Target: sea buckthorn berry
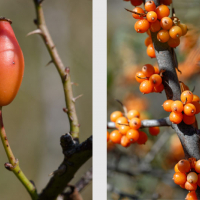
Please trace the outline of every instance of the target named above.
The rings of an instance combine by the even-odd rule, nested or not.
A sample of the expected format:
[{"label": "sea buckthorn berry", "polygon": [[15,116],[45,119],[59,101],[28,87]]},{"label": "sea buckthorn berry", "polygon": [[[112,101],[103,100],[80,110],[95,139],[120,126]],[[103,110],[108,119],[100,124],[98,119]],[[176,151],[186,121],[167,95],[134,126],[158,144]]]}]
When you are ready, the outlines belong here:
[{"label": "sea buckthorn berry", "polygon": [[116,120],[115,124],[116,128],[120,128],[118,127],[123,124],[127,124],[128,126],[128,121],[126,117],[120,117]]},{"label": "sea buckthorn berry", "polygon": [[109,137],[110,135],[108,131],[107,132],[107,143],[109,141]]},{"label": "sea buckthorn berry", "polygon": [[176,39],[181,37],[182,35],[182,29],[178,26],[172,26],[169,31],[169,34],[171,38]]},{"label": "sea buckthorn berry", "polygon": [[121,139],[122,135],[121,134],[118,130],[115,130],[111,132],[110,135],[110,139],[113,143],[117,143],[120,144],[121,143]]},{"label": "sea buckthorn berry", "polygon": [[141,127],[141,120],[138,118],[132,118],[129,123],[130,128],[137,130],[138,129]]},{"label": "sea buckthorn berry", "polygon": [[162,104],[164,105],[162,105],[164,110],[168,112],[172,112],[171,106],[174,101],[172,100],[167,100]]},{"label": "sea buckthorn berry", "polygon": [[123,147],[127,147],[130,146],[130,143],[128,138],[124,135],[123,135],[121,139],[121,144]]},{"label": "sea buckthorn berry", "polygon": [[130,129],[129,129],[126,134],[126,136],[130,142],[131,143],[133,143],[137,141],[139,137],[139,131],[138,130]]},{"label": "sea buckthorn berry", "polygon": [[162,83],[159,85],[154,87],[153,91],[157,93],[161,93],[164,89],[164,85]]},{"label": "sea buckthorn berry", "polygon": [[157,19],[157,14],[153,11],[149,11],[151,12],[148,12],[146,16],[147,20],[151,23],[154,23]]},{"label": "sea buckthorn berry", "polygon": [[[143,14],[145,13],[143,9],[139,7],[136,7],[132,10],[135,12]],[[138,19],[142,19],[143,17],[143,16],[138,14],[132,13],[133,18]]]},{"label": "sea buckthorn berry", "polygon": [[137,82],[141,83],[145,80],[149,80],[148,79],[144,74],[144,73],[140,71],[141,72],[137,72],[135,77]]},{"label": "sea buckthorn berry", "polygon": [[161,19],[160,23],[161,27],[165,30],[168,30],[172,27],[173,23],[172,19],[168,17],[165,17]]},{"label": "sea buckthorn berry", "polygon": [[155,3],[153,2],[155,1],[147,1],[145,4],[145,10],[149,12],[150,11],[155,11],[156,7]]},{"label": "sea buckthorn berry", "polygon": [[185,173],[177,172],[176,172],[173,177],[174,182],[178,185],[182,185],[186,183],[187,182],[187,178]]},{"label": "sea buckthorn berry", "polygon": [[148,137],[146,133],[141,131],[139,131],[139,137],[137,141],[138,144],[145,144],[148,139]]},{"label": "sea buckthorn berry", "polygon": [[111,112],[110,119],[112,122],[116,122],[116,121],[118,118],[123,116],[122,112],[118,111],[114,111],[112,114]]},{"label": "sea buckthorn berry", "polygon": [[153,85],[154,87],[158,86],[162,83],[162,79],[160,75],[156,74],[153,74],[149,79],[149,80]]},{"label": "sea buckthorn berry", "polygon": [[160,128],[158,127],[149,127],[149,133],[153,136],[157,136],[160,132]]},{"label": "sea buckthorn berry", "polygon": [[146,94],[147,94],[151,93],[153,89],[153,85],[150,81],[146,80],[141,83],[139,88],[141,93]]},{"label": "sea buckthorn berry", "polygon": [[185,124],[190,125],[194,123],[195,123],[196,118],[195,118],[194,114],[193,116],[187,116],[185,113],[183,116],[183,120]]},{"label": "sea buckthorn berry", "polygon": [[155,50],[153,44],[149,44],[151,45],[148,45],[147,50],[147,55],[152,58],[155,58],[156,57]]},{"label": "sea buckthorn berry", "polygon": [[178,164],[176,164],[174,168],[175,173],[176,172],[180,172],[178,168]]},{"label": "sea buckthorn berry", "polygon": [[127,125],[120,125],[118,129],[119,130],[122,135],[123,133],[123,135],[127,133],[127,131],[131,128]]},{"label": "sea buckthorn berry", "polygon": [[185,183],[185,189],[191,191],[195,191],[197,188],[197,183],[189,183],[187,180]]},{"label": "sea buckthorn berry", "polygon": [[168,45],[173,48],[177,48],[175,47],[179,46],[180,43],[180,39],[179,38],[177,39],[170,38],[168,41]]},{"label": "sea buckthorn berry", "polygon": [[170,11],[168,7],[164,5],[161,5],[157,7],[155,11],[157,13],[157,17],[158,19],[162,19],[164,17],[168,17],[170,13]]},{"label": "sea buckthorn berry", "polygon": [[172,113],[173,112],[177,112],[181,113],[183,110],[184,109],[183,104],[181,101],[177,100],[175,101],[171,104]]},{"label": "sea buckthorn berry", "polygon": [[200,160],[198,160],[195,165],[195,171],[198,173],[200,173]]},{"label": "sea buckthorn berry", "polygon": [[178,168],[180,172],[185,173],[189,172],[191,168],[190,162],[187,160],[183,159],[179,161],[178,164]]},{"label": "sea buckthorn berry", "polygon": [[193,94],[193,100],[191,101],[195,102],[199,102],[200,100],[200,98],[196,95]]},{"label": "sea buckthorn berry", "polygon": [[182,92],[181,96],[181,100],[184,104],[189,103],[191,103],[193,99],[193,93],[191,91],[187,90],[183,92]]},{"label": "sea buckthorn berry", "polygon": [[182,29],[182,36],[186,35],[186,34],[188,30],[187,25],[181,23],[177,25]]},{"label": "sea buckthorn berry", "polygon": [[168,41],[170,37],[169,34],[170,33],[166,30],[161,30],[157,33],[157,37],[158,41],[164,43]]},{"label": "sea buckthorn berry", "polygon": [[158,32],[161,28],[160,22],[157,20],[153,23],[150,23],[150,30],[153,32]]},{"label": "sea buckthorn berry", "polygon": [[160,0],[160,4],[169,5],[172,3],[172,0]]},{"label": "sea buckthorn berry", "polygon": [[154,66],[155,74],[159,74],[160,72],[159,73],[159,68],[156,66],[155,68]]},{"label": "sea buckthorn berry", "polygon": [[146,32],[149,28],[150,24],[149,23],[146,19],[142,19],[138,20],[135,24],[135,28],[136,32],[141,33],[142,33]]},{"label": "sea buckthorn berry", "polygon": [[142,68],[142,73],[147,77],[149,77],[155,73],[155,71],[154,67],[150,64],[145,64]]},{"label": "sea buckthorn berry", "polygon": [[194,114],[198,114],[200,111],[200,106],[199,102],[193,102],[191,103],[195,106],[196,110],[196,113]]},{"label": "sea buckthorn berry", "polygon": [[197,184],[200,188],[200,174],[198,174],[198,179]]},{"label": "sea buckthorn berry", "polygon": [[191,103],[187,103],[184,107],[184,114],[188,115],[186,116],[191,116],[195,115],[196,111],[196,107]]},{"label": "sea buckthorn berry", "polygon": [[198,179],[198,175],[194,172],[190,172],[187,176],[187,181],[190,183],[197,183]]},{"label": "sea buckthorn berry", "polygon": [[127,113],[127,117],[130,121],[132,118],[139,118],[140,117],[140,113],[136,110],[131,110]]},{"label": "sea buckthorn berry", "polygon": [[138,6],[142,4],[143,2],[143,0],[130,0],[130,1],[133,6]]},{"label": "sea buckthorn berry", "polygon": [[152,38],[150,36],[146,38],[145,41],[145,46],[147,46],[152,43]]},{"label": "sea buckthorn berry", "polygon": [[188,193],[185,199],[188,200],[198,200],[197,196],[195,191],[192,191]]},{"label": "sea buckthorn berry", "polygon": [[169,116],[170,121],[174,123],[174,124],[178,124],[182,122],[181,121],[183,120],[183,114],[181,113],[175,112],[171,112]]}]

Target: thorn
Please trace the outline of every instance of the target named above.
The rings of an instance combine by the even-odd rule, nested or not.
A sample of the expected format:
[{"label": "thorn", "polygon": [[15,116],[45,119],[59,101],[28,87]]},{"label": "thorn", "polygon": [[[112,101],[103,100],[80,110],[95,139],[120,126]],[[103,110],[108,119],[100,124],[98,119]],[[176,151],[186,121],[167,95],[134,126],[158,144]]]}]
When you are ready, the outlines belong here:
[{"label": "thorn", "polygon": [[75,101],[79,98],[83,96],[83,94],[79,95],[77,97],[73,98],[72,99],[72,100],[75,104]]},{"label": "thorn", "polygon": [[45,66],[46,67],[52,63],[53,63],[53,60],[49,61]]},{"label": "thorn", "polygon": [[28,33],[26,36],[29,36],[35,34],[42,34],[42,31],[39,29],[37,29],[33,31]]},{"label": "thorn", "polygon": [[72,82],[71,81],[71,85],[79,86],[78,85],[78,83]]},{"label": "thorn", "polygon": [[68,109],[67,108],[63,108],[63,111],[66,113],[68,113]]}]

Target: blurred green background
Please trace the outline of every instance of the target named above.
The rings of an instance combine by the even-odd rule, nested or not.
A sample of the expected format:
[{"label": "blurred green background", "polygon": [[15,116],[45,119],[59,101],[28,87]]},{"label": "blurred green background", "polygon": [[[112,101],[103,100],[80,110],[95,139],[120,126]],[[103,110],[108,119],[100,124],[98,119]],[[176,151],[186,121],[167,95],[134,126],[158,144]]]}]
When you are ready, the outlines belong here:
[{"label": "blurred green background", "polygon": [[[115,99],[121,100],[128,109],[138,109],[142,114],[143,118],[156,119],[168,116],[161,106],[166,99],[164,92],[161,94],[153,93],[143,96],[139,90],[139,84],[135,80],[135,73],[141,70],[143,65],[149,63],[155,65],[157,59],[152,59],[147,56],[144,41],[148,36],[146,33],[142,34],[135,32],[134,25],[137,19],[133,19],[132,15],[123,8],[134,9],[130,2],[121,0],[108,0],[107,24],[108,58],[107,62],[108,66],[107,75],[107,103],[108,109],[107,118],[109,122],[111,112],[118,110],[122,111],[122,107]],[[154,137],[149,134],[148,129],[143,130],[147,133],[149,140],[145,145],[140,145],[134,144],[127,148],[124,148],[119,145],[114,146],[108,143],[108,199],[119,199],[119,195],[111,191],[110,185],[122,192],[136,195],[141,199],[157,199],[154,194],[159,194],[158,199],[184,199],[186,195],[186,191],[173,183],[172,179],[174,172],[173,168],[177,161],[182,156],[179,146],[178,142],[175,137],[173,130],[166,128],[161,128],[160,136]],[[200,12],[200,0],[174,0],[173,2],[177,18],[188,25],[189,31],[187,35],[181,39],[181,45],[175,50],[177,54],[179,65],[179,69],[182,70],[182,75],[179,74],[179,79],[189,86],[191,91],[196,85],[194,94],[200,95],[200,87],[197,86],[200,84],[199,73],[200,69],[199,65],[200,57],[200,37],[199,33],[200,27],[200,22],[199,18]],[[157,171],[157,173],[138,174],[137,176],[128,176],[121,173],[118,170],[134,173],[138,173],[139,164],[142,164],[148,154],[151,150],[155,143],[159,139],[164,142],[163,146],[150,163],[150,168]],[[200,121],[200,116],[197,114],[197,121]],[[175,152],[172,151],[173,148],[177,148]],[[143,4],[141,7],[144,8]]]},{"label": "blurred green background", "polygon": [[[61,135],[69,132],[69,125],[67,116],[62,110],[65,106],[64,96],[60,78],[53,63],[46,67],[44,66],[51,60],[42,39],[37,35],[26,37],[26,34],[36,29],[36,27],[33,21],[36,15],[33,0],[0,0],[0,9],[1,15],[12,20],[13,22],[12,26],[23,52],[25,60],[25,72],[21,87],[15,100],[9,105],[3,108],[3,114],[5,127],[10,144],[15,155],[19,160],[22,169],[28,178],[34,181],[39,192],[44,188],[50,178],[48,174],[55,170],[63,160],[63,156],[59,140]],[[74,97],[83,94],[83,96],[75,102],[80,125],[80,143],[88,138],[92,133],[92,0],[77,0],[79,1],[63,0],[57,1],[53,0],[43,1],[43,7],[47,25],[60,55],[65,65],[70,67],[71,77],[72,81],[79,84],[79,86],[73,86]],[[4,164],[7,160],[4,150],[0,144],[0,199],[9,200],[17,199],[24,200],[30,199],[29,195],[21,184],[13,174],[4,168]],[[82,174],[90,168],[92,164],[91,158],[77,173],[71,184],[79,180]],[[92,199],[92,183],[82,191],[83,198],[88,200]]]}]

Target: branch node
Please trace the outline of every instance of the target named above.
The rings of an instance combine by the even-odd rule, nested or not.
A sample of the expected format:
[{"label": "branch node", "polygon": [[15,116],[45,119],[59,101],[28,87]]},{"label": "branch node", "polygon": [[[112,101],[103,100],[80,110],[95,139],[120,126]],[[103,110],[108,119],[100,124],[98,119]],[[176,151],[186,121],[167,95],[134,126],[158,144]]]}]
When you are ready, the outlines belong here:
[{"label": "branch node", "polygon": [[66,113],[68,113],[68,109],[67,108],[63,108],[63,111]]},{"label": "branch node", "polygon": [[19,164],[19,160],[17,158],[14,165],[14,167],[11,163],[7,162],[5,163],[4,166],[7,170],[12,171],[16,168],[16,166],[20,165]]}]

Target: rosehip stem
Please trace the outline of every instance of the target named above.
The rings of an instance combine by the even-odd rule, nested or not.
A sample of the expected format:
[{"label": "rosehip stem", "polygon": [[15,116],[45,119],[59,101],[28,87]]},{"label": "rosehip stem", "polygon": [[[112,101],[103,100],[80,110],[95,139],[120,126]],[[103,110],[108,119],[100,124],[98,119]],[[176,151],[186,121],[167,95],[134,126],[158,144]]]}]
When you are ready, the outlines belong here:
[{"label": "rosehip stem", "polygon": [[6,153],[9,161],[9,163],[5,163],[4,167],[10,171],[14,171],[13,172],[24,186],[27,190],[32,198],[32,200],[37,200],[38,198],[37,192],[35,187],[27,178],[22,171],[19,165],[19,163],[18,159],[16,159],[12,151],[8,141],[4,126],[3,122],[2,113],[2,107],[0,107],[0,136]]}]

